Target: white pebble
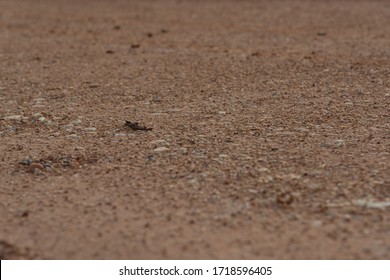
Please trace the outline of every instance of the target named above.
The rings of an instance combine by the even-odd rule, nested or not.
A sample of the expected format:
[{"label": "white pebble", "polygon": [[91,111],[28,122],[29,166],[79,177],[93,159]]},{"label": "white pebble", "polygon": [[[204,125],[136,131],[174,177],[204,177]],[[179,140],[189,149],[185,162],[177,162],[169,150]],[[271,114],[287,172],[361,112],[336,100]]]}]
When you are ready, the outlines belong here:
[{"label": "white pebble", "polygon": [[159,147],[155,149],[154,148],[154,152],[164,152],[169,150],[169,148],[165,147]]}]

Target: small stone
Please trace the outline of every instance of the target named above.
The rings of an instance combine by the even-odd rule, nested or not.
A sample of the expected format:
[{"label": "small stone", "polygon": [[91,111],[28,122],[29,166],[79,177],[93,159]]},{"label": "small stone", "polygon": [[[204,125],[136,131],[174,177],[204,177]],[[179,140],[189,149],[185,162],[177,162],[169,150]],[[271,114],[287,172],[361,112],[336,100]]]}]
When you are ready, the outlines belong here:
[{"label": "small stone", "polygon": [[19,164],[29,166],[32,162],[32,160],[30,159],[25,159],[20,161],[19,160]]},{"label": "small stone", "polygon": [[169,144],[166,140],[160,139],[159,140],[155,140],[150,142],[150,144],[160,146],[169,146]]},{"label": "small stone", "polygon": [[276,201],[279,204],[285,206],[292,204],[292,203],[294,200],[293,196],[290,193],[286,192],[284,193],[282,193],[277,196]]},{"label": "small stone", "polygon": [[41,103],[46,101],[46,99],[42,98],[37,98],[33,100],[35,103]]},{"label": "small stone", "polygon": [[259,191],[255,189],[248,189],[248,191],[247,189],[248,193],[254,194],[258,194]]},{"label": "small stone", "polygon": [[299,180],[301,177],[301,175],[297,174],[290,173],[292,174],[289,174],[285,176],[287,178],[285,179],[292,180]]},{"label": "small stone", "polygon": [[88,127],[84,129],[87,133],[96,133],[96,128],[94,127]]},{"label": "small stone", "polygon": [[356,206],[360,206],[368,208],[372,208],[383,209],[389,207],[390,207],[390,201],[381,201],[383,202],[377,201],[373,201],[362,199],[357,199],[359,200],[355,200],[351,203]]},{"label": "small stone", "polygon": [[271,172],[269,171],[271,170],[265,167],[262,167],[257,170],[260,172],[267,173]]},{"label": "small stone", "polygon": [[42,116],[37,119],[41,122],[45,122],[46,120],[46,118]]},{"label": "small stone", "polygon": [[225,154],[221,154],[217,156],[220,158],[229,158],[229,155]]},{"label": "small stone", "polygon": [[70,125],[65,125],[61,127],[65,130],[65,131],[70,133],[73,132],[74,127],[73,126],[72,124],[68,124]]},{"label": "small stone", "polygon": [[76,134],[70,134],[66,136],[68,139],[73,140],[78,140],[80,137]]},{"label": "small stone", "polygon": [[11,115],[13,116],[9,116],[2,118],[5,120],[9,120],[20,121],[24,118],[23,117],[22,115]]},{"label": "small stone", "polygon": [[264,176],[262,176],[258,178],[258,182],[263,183],[268,183],[274,180],[274,178],[272,176],[268,175]]},{"label": "small stone", "polygon": [[219,111],[218,114],[221,115],[226,115],[226,112],[224,111]]},{"label": "small stone", "polygon": [[340,147],[344,145],[345,143],[345,141],[341,139],[338,139],[334,141],[335,148],[336,147]]},{"label": "small stone", "polygon": [[73,120],[72,124],[78,126],[76,125],[80,125],[82,122],[82,120],[78,119],[74,121]]},{"label": "small stone", "polygon": [[115,136],[113,137],[125,137],[128,135],[124,133],[117,133],[113,135]]},{"label": "small stone", "polygon": [[165,152],[169,150],[169,148],[165,147],[157,147],[159,148],[155,148],[154,151],[155,152]]},{"label": "small stone", "polygon": [[32,173],[36,173],[40,171],[43,171],[44,170],[44,166],[40,163],[33,163],[29,165],[29,171]]}]

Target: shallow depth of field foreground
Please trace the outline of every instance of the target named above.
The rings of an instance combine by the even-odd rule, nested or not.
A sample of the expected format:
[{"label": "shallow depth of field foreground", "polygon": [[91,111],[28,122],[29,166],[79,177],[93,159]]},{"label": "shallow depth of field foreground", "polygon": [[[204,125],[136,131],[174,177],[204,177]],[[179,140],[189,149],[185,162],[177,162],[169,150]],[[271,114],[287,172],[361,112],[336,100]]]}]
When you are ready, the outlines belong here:
[{"label": "shallow depth of field foreground", "polygon": [[216,1],[40,0],[0,0],[0,259],[390,259],[390,0]]}]

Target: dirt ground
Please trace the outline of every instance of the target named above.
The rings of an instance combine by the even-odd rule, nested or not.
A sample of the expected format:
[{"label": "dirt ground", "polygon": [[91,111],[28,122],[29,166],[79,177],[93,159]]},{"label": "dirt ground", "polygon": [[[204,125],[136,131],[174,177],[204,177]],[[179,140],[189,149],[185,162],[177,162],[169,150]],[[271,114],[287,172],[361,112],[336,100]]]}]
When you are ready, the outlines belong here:
[{"label": "dirt ground", "polygon": [[0,259],[390,259],[390,1],[314,1],[184,1],[0,0]]}]

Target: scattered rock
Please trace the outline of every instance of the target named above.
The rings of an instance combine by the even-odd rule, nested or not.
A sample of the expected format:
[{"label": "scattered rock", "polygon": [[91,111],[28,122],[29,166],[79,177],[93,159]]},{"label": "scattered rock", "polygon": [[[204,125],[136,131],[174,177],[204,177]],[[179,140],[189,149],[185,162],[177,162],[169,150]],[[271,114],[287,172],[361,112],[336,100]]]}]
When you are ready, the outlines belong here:
[{"label": "scattered rock", "polygon": [[27,158],[28,159],[26,159],[19,161],[19,164],[29,166],[32,162],[32,160]]},{"label": "scattered rock", "polygon": [[46,118],[42,116],[37,119],[41,122],[46,122]]},{"label": "scattered rock", "polygon": [[262,176],[258,178],[258,182],[263,183],[268,183],[273,181],[274,179],[273,177],[269,175],[264,175],[266,176]]},{"label": "scattered rock", "polygon": [[158,146],[169,146],[169,144],[166,140],[160,139],[159,140],[155,140],[150,142],[150,144]]},{"label": "scattered rock", "polygon": [[341,139],[338,139],[334,141],[334,146],[336,147],[340,147],[344,145],[345,145],[345,141]]},{"label": "scattered rock", "polygon": [[285,192],[280,194],[279,194],[276,199],[276,202],[280,205],[287,206],[292,204],[294,200],[293,195],[287,192]]},{"label": "scattered rock", "polygon": [[229,155],[225,154],[221,154],[217,156],[220,158],[229,158]]},{"label": "scattered rock", "polygon": [[134,49],[140,48],[140,44],[131,44],[131,48]]},{"label": "scattered rock", "polygon": [[76,134],[70,134],[66,136],[68,139],[76,141],[77,139],[78,141],[80,137]]},{"label": "scattered rock", "polygon": [[44,166],[40,163],[34,162],[36,163],[31,163],[29,166],[29,171],[32,173],[36,173],[44,171]]},{"label": "scattered rock", "polygon": [[271,172],[270,171],[269,169],[265,167],[261,167],[261,168],[256,169],[260,172],[267,173]]},{"label": "scattered rock", "polygon": [[62,126],[62,129],[66,130],[65,131],[70,133],[73,132],[74,126],[71,124],[66,125]]},{"label": "scattered rock", "polygon": [[97,129],[94,127],[88,127],[84,129],[86,133],[96,133]]},{"label": "scattered rock", "polygon": [[77,125],[75,126],[82,124],[82,120],[81,119],[77,119],[71,123],[73,124],[71,125]]},{"label": "scattered rock", "polygon": [[31,107],[38,108],[44,108],[46,105],[45,106],[46,100],[47,99],[41,98],[37,98],[33,100],[33,106]]},{"label": "scattered rock", "polygon": [[23,115],[10,115],[12,116],[7,116],[2,118],[3,120],[7,120],[20,121],[27,119],[28,118],[21,116]]},{"label": "scattered rock", "polygon": [[141,125],[137,122],[125,121],[125,126],[130,128],[131,129],[135,131],[138,130],[145,131],[149,131],[153,129],[151,128],[149,128],[145,126]]},{"label": "scattered rock", "polygon": [[323,143],[320,146],[324,148],[338,148],[345,145],[345,141],[341,139],[338,139],[331,142]]},{"label": "scattered rock", "polygon": [[383,209],[389,207],[390,207],[390,201],[381,201],[383,202],[376,201],[372,201],[363,199],[353,200],[352,204],[356,206],[360,206],[368,208],[372,208]]},{"label": "scattered rock", "polygon": [[169,148],[165,147],[157,147],[159,148],[155,148],[154,151],[155,152],[165,152],[169,150]]},{"label": "scattered rock", "polygon": [[128,135],[124,133],[117,133],[113,135],[115,136],[113,137],[125,137]]}]

